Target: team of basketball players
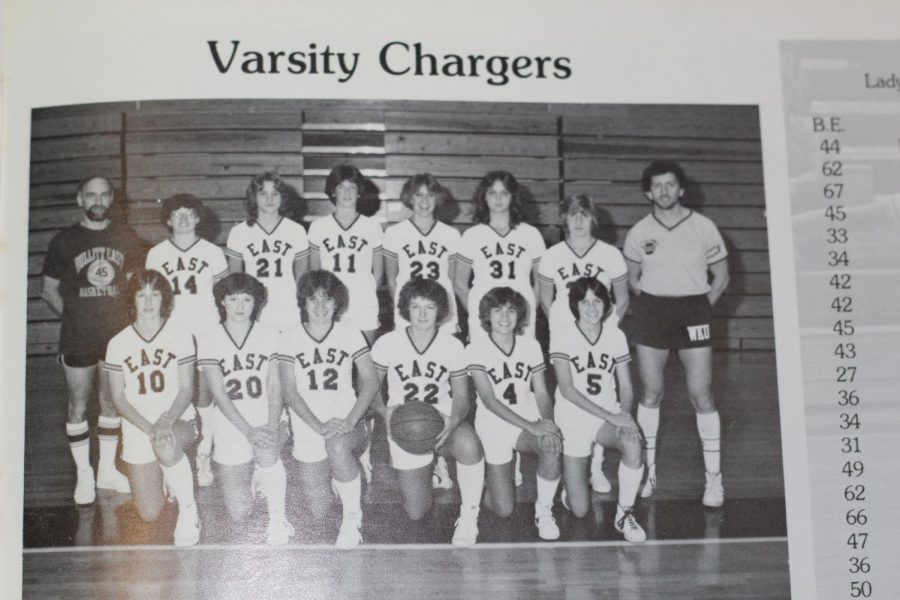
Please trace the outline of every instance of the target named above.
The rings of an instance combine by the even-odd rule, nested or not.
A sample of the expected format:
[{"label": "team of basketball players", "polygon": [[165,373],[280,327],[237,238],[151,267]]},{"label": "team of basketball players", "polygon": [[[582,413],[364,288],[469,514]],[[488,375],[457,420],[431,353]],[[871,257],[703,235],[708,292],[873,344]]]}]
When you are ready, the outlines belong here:
[{"label": "team of basketball players", "polygon": [[[230,229],[225,251],[197,235],[206,210],[194,196],[180,194],[164,201],[161,219],[171,233],[145,255],[133,230],[110,219],[114,191],[107,179],[93,176],[80,184],[76,200],[84,212],[80,222],[57,235],[47,252],[42,295],[63,317],[60,352],[69,391],[67,432],[78,472],[75,502],[93,503],[97,486],[132,493],[141,519],[156,521],[168,497],[178,502],[175,545],[197,544],[201,530],[193,487],[219,484],[230,518],[243,522],[262,496],[268,508],[267,543],[286,544],[294,533],[285,513],[286,475],[281,452],[290,437],[299,475],[297,492],[314,516],[327,512],[334,491],[344,513],[335,545],[350,549],[362,543],[361,479],[371,479],[370,445],[374,414],[386,422],[399,404],[416,400],[433,404],[446,421],[432,455],[407,453],[388,436],[391,464],[396,469],[405,512],[414,521],[427,516],[434,487],[452,487],[446,460],[453,460],[462,504],[452,540],[457,545],[475,544],[481,505],[506,518],[515,510],[521,452],[537,456],[535,525],[542,540],[560,537],[552,507],[562,478],[562,504],[579,518],[590,510],[591,490],[612,491],[602,471],[603,447],[619,449],[617,528],[629,542],[647,539],[632,511],[637,495],[650,496],[656,485],[656,438],[668,351],[677,350],[686,370],[689,397],[695,409],[706,471],[705,506],[722,505],[718,414],[711,396],[710,309],[729,283],[725,247],[713,223],[682,205],[686,176],[677,164],[663,160],[648,165],[641,184],[653,210],[628,233],[623,252],[598,239],[597,205],[586,194],[567,197],[559,209],[565,239],[547,250],[539,230],[524,221],[523,187],[508,171],[487,172],[474,192],[472,226],[461,234],[434,213],[453,197],[428,173],[409,178],[399,196],[412,216],[386,229],[359,211],[360,198],[372,184],[353,165],[332,170],[324,188],[335,212],[312,222],[308,230],[286,216],[291,188],[276,174],[265,173],[252,179],[246,197],[247,220]],[[86,405],[99,367],[100,455],[96,478],[89,459]],[[380,309],[376,290],[383,278],[395,303],[395,329],[378,337]],[[636,347],[643,391],[636,408],[631,380],[629,341]],[[537,307],[549,317],[550,349],[543,349],[534,336]],[[628,341],[617,325],[629,306],[630,291],[635,334]],[[456,302],[468,311],[468,346],[461,343]],[[126,475],[115,468],[120,426]],[[556,392],[549,391],[545,350],[553,370]],[[471,380],[478,407],[469,419]],[[195,470],[185,456],[196,448]]]}]

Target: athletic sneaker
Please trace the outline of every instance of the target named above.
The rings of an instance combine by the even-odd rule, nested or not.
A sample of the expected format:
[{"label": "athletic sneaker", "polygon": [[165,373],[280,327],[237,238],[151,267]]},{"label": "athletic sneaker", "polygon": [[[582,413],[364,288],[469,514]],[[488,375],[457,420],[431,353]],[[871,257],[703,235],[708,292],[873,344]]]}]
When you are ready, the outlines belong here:
[{"label": "athletic sneaker", "polygon": [[657,485],[657,479],[656,475],[655,464],[654,464],[647,467],[646,479],[644,481],[640,490],[640,496],[643,498],[648,498],[652,496]]},{"label": "athletic sneaker", "polygon": [[174,532],[174,544],[177,546],[191,546],[199,543],[200,533],[200,523],[196,503],[192,503],[183,507],[179,506],[179,511]]},{"label": "athletic sneaker", "polygon": [[107,469],[98,468],[96,480],[96,487],[102,489],[110,489],[120,493],[126,494],[131,493],[130,485],[127,477],[116,469]]},{"label": "athletic sneaker", "polygon": [[477,540],[478,530],[478,521],[479,511],[478,507],[461,507],[460,515],[455,524],[454,534],[452,540],[453,545],[460,546],[471,546],[475,544]]},{"label": "athletic sneaker", "polygon": [[515,456],[514,475],[514,483],[515,487],[520,487],[523,482],[523,477],[521,463],[521,452],[514,452]]},{"label": "athletic sneaker", "polygon": [[626,541],[637,543],[646,542],[646,534],[643,528],[637,522],[631,509],[621,509],[621,506],[617,511],[616,518],[614,524],[615,528],[618,532],[622,533]]},{"label": "athletic sneaker", "polygon": [[539,537],[544,540],[554,540],[558,539],[560,535],[560,531],[554,518],[550,507],[535,503],[535,524],[538,530]]},{"label": "athletic sneaker", "polygon": [[352,513],[344,516],[342,521],[335,545],[339,549],[352,549],[357,548],[362,542],[361,530],[362,513]]},{"label": "athletic sneaker", "polygon": [[284,515],[279,516],[281,517],[270,518],[266,532],[266,543],[271,546],[278,546],[287,544],[289,540],[294,534],[294,529]]},{"label": "athletic sneaker", "polygon": [[90,504],[94,502],[96,498],[95,482],[94,473],[92,468],[86,468],[88,469],[78,470],[76,484],[73,496],[76,504],[83,505]]},{"label": "athletic sneaker", "polygon": [[432,475],[432,489],[451,489],[453,485],[445,458],[439,455],[434,467]]},{"label": "athletic sneaker", "polygon": [[209,454],[202,454],[198,453],[196,462],[197,464],[197,484],[201,487],[207,487],[213,484],[214,478],[211,466],[211,458]]},{"label": "athletic sneaker", "polygon": [[722,506],[724,502],[724,492],[721,473],[712,474],[706,471],[706,482],[702,502],[704,506],[712,508],[717,508]]}]

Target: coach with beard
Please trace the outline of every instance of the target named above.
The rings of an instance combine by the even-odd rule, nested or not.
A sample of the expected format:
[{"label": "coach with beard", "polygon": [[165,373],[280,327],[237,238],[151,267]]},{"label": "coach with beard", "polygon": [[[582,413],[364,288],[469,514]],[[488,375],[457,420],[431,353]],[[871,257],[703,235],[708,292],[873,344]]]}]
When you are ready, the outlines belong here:
[{"label": "coach with beard", "polygon": [[[95,501],[95,487],[126,493],[130,491],[127,478],[116,469],[115,462],[121,420],[112,404],[106,379],[101,368],[109,339],[127,325],[127,312],[119,297],[124,289],[128,273],[143,265],[147,244],[128,226],[111,220],[114,191],[109,180],[101,176],[92,176],[79,183],[75,200],[83,212],[79,222],[59,232],[51,241],[42,272],[42,297],[62,318],[58,360],[64,369],[68,395],[67,435],[77,471],[74,499],[77,504],[89,504]],[[99,379],[99,400],[100,414],[98,422],[99,460],[96,479],[89,459],[90,437],[86,416],[88,403],[94,388],[95,378]]]}]

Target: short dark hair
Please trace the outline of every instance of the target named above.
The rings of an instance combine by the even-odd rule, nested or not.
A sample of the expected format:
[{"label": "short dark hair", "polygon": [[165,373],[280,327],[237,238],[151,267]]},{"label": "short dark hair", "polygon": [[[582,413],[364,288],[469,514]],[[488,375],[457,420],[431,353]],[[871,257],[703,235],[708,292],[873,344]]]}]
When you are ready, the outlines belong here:
[{"label": "short dark hair", "polygon": [[80,195],[83,191],[87,184],[96,179],[99,179],[105,181],[109,187],[114,199],[116,194],[115,193],[115,189],[110,179],[104,176],[96,174],[92,174],[87,177],[79,181],[76,190],[76,195]]},{"label": "short dark hair", "polygon": [[486,332],[492,333],[490,318],[492,310],[507,305],[511,306],[517,312],[517,321],[513,332],[518,335],[523,332],[530,318],[529,313],[530,307],[525,298],[518,292],[509,287],[495,287],[488,291],[479,302],[479,319],[482,327]]},{"label": "short dark hair", "polygon": [[349,304],[349,293],[345,284],[331,272],[322,269],[305,272],[300,278],[297,284],[297,300],[303,322],[309,322],[309,317],[306,307],[306,302],[320,290],[335,302],[335,307],[333,317],[333,321],[339,321],[345,312]]},{"label": "short dark hair", "polygon": [[473,196],[473,201],[475,205],[473,220],[476,224],[488,224],[490,220],[490,210],[486,202],[487,191],[497,182],[501,182],[511,196],[510,209],[510,227],[514,228],[520,223],[524,221],[524,200],[525,190],[510,172],[502,170],[497,170],[486,173],[479,183]]},{"label": "short dark hair", "polygon": [[326,179],[325,186],[325,192],[327,196],[332,203],[336,203],[335,192],[336,188],[344,181],[349,181],[357,186],[358,193],[362,193],[365,186],[365,178],[359,170],[354,165],[344,164],[333,168]]},{"label": "short dark hair", "polygon": [[172,213],[182,208],[187,208],[194,211],[198,218],[198,226],[203,219],[204,208],[201,201],[191,194],[177,194],[164,200],[162,205],[160,217],[161,223],[167,227],[170,232],[172,229],[168,223]]},{"label": "short dark hair", "polygon": [[597,213],[596,201],[590,196],[586,194],[569,195],[560,202],[560,224],[567,236],[568,235],[567,222],[567,216],[576,210],[580,210],[586,213],[591,217],[592,221],[591,233],[595,238],[599,238],[599,221]]},{"label": "short dark hair", "polygon": [[418,277],[414,277],[402,287],[398,296],[397,307],[400,316],[407,321],[410,321],[409,305],[414,297],[424,298],[435,303],[437,307],[437,325],[441,325],[450,313],[449,299],[447,292],[441,284],[434,280]]},{"label": "short dark hair", "polygon": [[266,182],[272,182],[275,190],[279,192],[282,198],[282,201],[278,211],[280,216],[284,216],[289,210],[289,199],[291,195],[291,188],[278,174],[267,171],[252,178],[246,193],[246,209],[248,216],[248,224],[252,225],[258,220],[258,214],[257,195],[263,188]]},{"label": "short dark hair", "polygon": [[598,279],[591,277],[582,277],[568,284],[568,292],[569,306],[570,310],[576,319],[580,319],[579,304],[586,296],[589,290],[599,299],[604,302],[604,319],[609,315],[612,309],[612,300],[608,288]]},{"label": "short dark hair", "polygon": [[364,178],[364,184],[358,191],[357,212],[362,215],[370,217],[376,214],[381,209],[380,190],[376,184],[370,178]]},{"label": "short dark hair", "polygon": [[684,188],[686,184],[686,176],[679,164],[674,161],[668,160],[660,160],[652,162],[644,169],[641,180],[643,192],[650,192],[653,177],[670,173],[674,175],[678,181],[680,187]]},{"label": "short dark hair", "polygon": [[171,285],[167,278],[161,272],[151,269],[137,269],[132,275],[127,283],[124,297],[127,301],[126,307],[129,318],[133,321],[137,318],[135,299],[138,292],[148,286],[152,289],[160,292],[162,299],[160,310],[160,317],[166,319],[170,316],[174,305],[174,297]]},{"label": "short dark hair", "polygon": [[260,313],[267,302],[268,292],[264,285],[254,277],[246,273],[233,273],[226,276],[214,284],[213,289],[214,300],[220,316],[220,322],[225,322],[226,316],[224,301],[227,296],[239,294],[248,294],[255,300],[251,316],[251,321],[257,321]]}]

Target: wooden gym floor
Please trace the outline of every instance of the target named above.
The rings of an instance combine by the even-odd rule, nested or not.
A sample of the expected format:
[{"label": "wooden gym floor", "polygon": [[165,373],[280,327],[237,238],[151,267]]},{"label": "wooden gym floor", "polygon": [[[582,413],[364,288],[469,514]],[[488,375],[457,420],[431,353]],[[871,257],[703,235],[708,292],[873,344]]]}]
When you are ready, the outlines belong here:
[{"label": "wooden gym floor", "polygon": [[[228,521],[215,486],[197,490],[203,528],[200,546],[177,550],[170,545],[176,510],[171,505],[157,524],[141,523],[127,495],[101,491],[93,506],[76,507],[71,499],[75,476],[64,433],[65,399],[61,370],[49,357],[28,360],[25,466],[24,560],[23,589],[25,597],[305,598],[434,597],[446,598],[515,597],[542,598],[683,598],[790,597],[779,421],[774,353],[718,353],[715,357],[715,394],[723,422],[726,505],[720,510],[704,510],[699,501],[703,485],[702,460],[693,416],[686,398],[681,367],[673,357],[667,374],[670,392],[664,402],[659,444],[659,487],[653,499],[640,501],[635,512],[651,538],[643,546],[624,543],[612,527],[616,494],[595,494],[592,513],[577,520],[557,502],[555,512],[563,534],[559,542],[540,542],[533,528],[534,462],[525,460],[525,483],[518,489],[519,507],[506,521],[482,510],[479,543],[474,549],[456,549],[448,544],[458,510],[457,489],[436,492],[436,507],[421,524],[408,521],[400,507],[395,475],[388,465],[383,435],[376,427],[373,482],[364,492],[363,547],[347,554],[331,549],[341,517],[337,505],[325,520],[313,522],[297,497],[289,497],[296,468],[288,459],[288,515],[298,533],[286,548],[270,549],[263,542],[266,514],[261,502],[248,524],[238,528]],[[618,454],[608,450],[604,470],[615,486]]]}]

